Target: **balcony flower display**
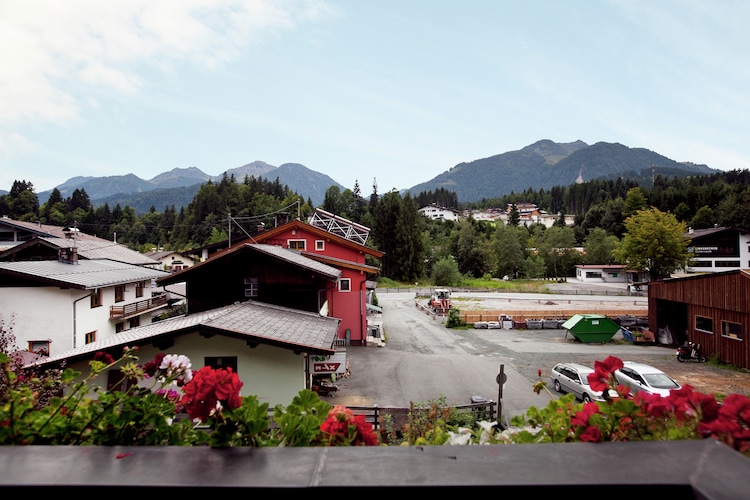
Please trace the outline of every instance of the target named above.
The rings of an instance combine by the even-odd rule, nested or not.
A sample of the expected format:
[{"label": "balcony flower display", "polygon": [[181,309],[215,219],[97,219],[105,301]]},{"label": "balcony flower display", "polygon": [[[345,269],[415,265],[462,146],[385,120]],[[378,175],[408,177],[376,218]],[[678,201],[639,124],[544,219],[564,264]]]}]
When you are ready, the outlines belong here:
[{"label": "balcony flower display", "polygon": [[[356,415],[347,407],[329,405],[308,388],[299,392],[288,406],[278,405],[272,409],[254,396],[239,396],[243,383],[232,369],[205,367],[193,371],[188,357],[162,353],[143,365],[138,363],[137,348],[129,348],[119,360],[106,353],[98,353],[90,364],[92,374],[80,381],[81,373],[69,369],[39,375],[18,368],[7,354],[0,352],[0,445],[79,445],[252,447],[351,446],[373,446],[391,444],[361,415]],[[501,430],[495,422],[480,421],[469,425],[456,424],[450,409],[439,403],[410,422],[400,445],[480,445],[567,442],[613,442],[715,439],[750,457],[750,398],[737,394],[727,396],[720,404],[713,395],[700,394],[687,385],[667,396],[637,394],[631,398],[628,389],[619,385],[613,373],[624,365],[620,359],[611,356],[596,363],[589,382],[593,390],[602,391],[606,400],[577,404],[572,394],[552,399],[546,408],[531,407],[524,415],[513,417],[510,428]],[[117,390],[104,390],[91,382],[113,366],[119,368],[123,378]],[[533,387],[537,393],[547,389],[541,378]]]}]

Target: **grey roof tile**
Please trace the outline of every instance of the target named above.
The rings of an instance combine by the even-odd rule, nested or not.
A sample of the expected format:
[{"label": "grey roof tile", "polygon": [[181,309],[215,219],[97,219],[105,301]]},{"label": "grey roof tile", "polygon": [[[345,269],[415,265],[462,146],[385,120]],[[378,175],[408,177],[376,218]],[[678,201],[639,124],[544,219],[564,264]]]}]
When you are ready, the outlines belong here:
[{"label": "grey roof tile", "polygon": [[46,364],[71,358],[84,357],[96,352],[116,347],[131,346],[147,343],[160,336],[187,333],[197,330],[209,330],[227,335],[238,336],[260,343],[272,344],[287,349],[324,354],[333,354],[335,350],[334,344],[340,320],[309,312],[256,302],[250,301],[160,321],[151,324],[133,328],[45,359],[37,363]]},{"label": "grey roof tile", "polygon": [[[93,240],[87,239],[85,240],[76,240],[75,243],[79,257],[92,260],[99,259],[108,259],[135,265],[160,265],[161,262],[141,253],[131,249],[121,244],[102,239]],[[42,237],[42,239],[59,248],[66,248],[72,245],[71,240],[66,238],[54,238]]]},{"label": "grey roof tile", "polygon": [[62,284],[81,289],[89,289],[161,278],[170,274],[166,272],[107,259],[95,260],[87,260],[83,259],[74,264],[57,261],[34,261],[0,262],[0,274],[11,274],[55,285]]}]

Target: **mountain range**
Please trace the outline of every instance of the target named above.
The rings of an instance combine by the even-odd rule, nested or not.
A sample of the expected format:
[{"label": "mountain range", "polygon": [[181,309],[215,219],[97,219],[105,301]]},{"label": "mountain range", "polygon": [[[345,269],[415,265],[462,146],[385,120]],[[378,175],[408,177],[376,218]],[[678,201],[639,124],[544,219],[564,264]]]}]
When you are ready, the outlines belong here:
[{"label": "mountain range", "polygon": [[[441,189],[455,192],[460,203],[477,202],[527,190],[547,189],[592,180],[615,179],[619,177],[631,179],[642,185],[651,185],[654,176],[677,177],[714,174],[720,171],[701,164],[675,161],[647,149],[627,147],[621,144],[600,142],[590,145],[582,141],[567,143],[557,143],[550,140],[542,140],[518,150],[459,164],[429,180],[402,191],[414,194]],[[196,167],[171,169],[146,181],[134,175],[95,177],[74,177],[57,186],[63,198],[70,197],[75,189],[84,189],[96,208],[106,203],[110,206],[130,206],[140,216],[153,206],[160,211],[173,205],[178,210],[192,201],[201,184],[210,180],[218,183],[225,175],[234,177],[236,182],[242,182],[246,176],[262,177],[271,181],[277,180],[317,206],[321,204],[329,187],[336,186],[342,191],[347,188],[326,175],[296,163],[287,163],[277,167],[261,161],[256,161],[211,177]],[[51,191],[37,193],[40,203],[46,203]],[[370,193],[361,193],[367,198]]]}]

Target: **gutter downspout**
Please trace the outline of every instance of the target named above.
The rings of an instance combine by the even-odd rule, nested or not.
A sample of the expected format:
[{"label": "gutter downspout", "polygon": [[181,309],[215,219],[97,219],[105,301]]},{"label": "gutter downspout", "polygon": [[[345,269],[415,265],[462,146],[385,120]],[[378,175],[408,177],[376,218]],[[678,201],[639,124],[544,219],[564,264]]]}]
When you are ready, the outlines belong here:
[{"label": "gutter downspout", "polygon": [[[360,287],[360,318],[359,325],[360,333],[361,345],[367,346],[367,336],[369,333],[369,326],[367,318],[367,289],[366,291],[367,278],[361,282]],[[363,309],[364,311],[364,331],[363,328]],[[364,286],[364,292],[362,289]]]},{"label": "gutter downspout", "polygon": [[72,343],[72,348],[75,349],[76,347],[76,341],[77,319],[76,306],[77,302],[84,299],[89,298],[94,294],[94,290],[92,292],[78,299],[75,299],[73,303],[73,329],[72,336],[73,334]]}]

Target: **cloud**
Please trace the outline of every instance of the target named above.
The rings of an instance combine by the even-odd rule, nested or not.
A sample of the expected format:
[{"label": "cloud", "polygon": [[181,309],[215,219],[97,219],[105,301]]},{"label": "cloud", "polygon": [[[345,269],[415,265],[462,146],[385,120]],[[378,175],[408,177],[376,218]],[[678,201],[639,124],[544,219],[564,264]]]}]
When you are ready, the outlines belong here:
[{"label": "cloud", "polygon": [[293,29],[301,23],[313,22],[335,13],[321,1],[235,0],[130,0],[123,2],[91,0],[26,0],[0,3],[0,107],[0,127],[31,123],[47,123],[66,124],[78,117],[90,92],[136,93],[142,88],[147,70],[169,71],[175,65],[190,64],[212,69],[237,59],[248,46],[264,42],[265,38]]}]

